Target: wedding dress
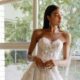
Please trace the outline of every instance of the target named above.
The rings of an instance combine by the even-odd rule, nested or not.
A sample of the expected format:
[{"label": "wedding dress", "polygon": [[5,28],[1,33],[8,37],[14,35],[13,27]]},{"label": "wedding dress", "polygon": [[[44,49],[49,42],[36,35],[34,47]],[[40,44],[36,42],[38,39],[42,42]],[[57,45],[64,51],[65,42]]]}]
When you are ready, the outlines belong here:
[{"label": "wedding dress", "polygon": [[[59,60],[60,54],[63,47],[63,43],[60,39],[54,40],[56,41],[51,41],[51,40],[45,37],[44,37],[40,38],[40,40],[38,42],[38,52],[37,56],[42,59],[43,62],[53,59],[51,60],[55,59],[53,60]],[[33,61],[29,68],[23,75],[21,80],[63,80],[63,79],[58,69],[58,66],[54,66],[50,69],[46,68],[45,69],[41,69],[38,67],[36,65]]]}]

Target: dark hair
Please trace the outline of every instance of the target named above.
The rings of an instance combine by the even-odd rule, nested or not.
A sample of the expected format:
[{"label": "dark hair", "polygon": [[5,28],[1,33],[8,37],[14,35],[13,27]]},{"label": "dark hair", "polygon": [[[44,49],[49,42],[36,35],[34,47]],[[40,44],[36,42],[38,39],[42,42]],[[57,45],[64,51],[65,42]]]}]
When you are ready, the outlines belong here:
[{"label": "dark hair", "polygon": [[[46,9],[44,14],[44,18],[43,29],[48,29],[49,27],[49,19],[48,21],[47,16],[50,16],[52,12],[59,8],[58,6],[54,5],[49,5]],[[59,31],[60,30],[60,26],[58,26]]]}]

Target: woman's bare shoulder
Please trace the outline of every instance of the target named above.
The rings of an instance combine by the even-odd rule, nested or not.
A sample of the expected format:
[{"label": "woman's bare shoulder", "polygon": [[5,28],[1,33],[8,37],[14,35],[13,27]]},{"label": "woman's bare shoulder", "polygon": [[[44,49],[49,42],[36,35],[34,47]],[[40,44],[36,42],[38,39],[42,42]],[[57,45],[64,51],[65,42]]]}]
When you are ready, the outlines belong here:
[{"label": "woman's bare shoulder", "polygon": [[71,33],[67,31],[62,31],[62,33],[65,39],[67,40],[71,40]]},{"label": "woman's bare shoulder", "polygon": [[33,30],[33,34],[34,34],[39,37],[40,36],[42,35],[43,31],[43,29],[35,29]]},{"label": "woman's bare shoulder", "polygon": [[67,37],[71,36],[71,33],[66,31],[63,31],[62,34]]}]

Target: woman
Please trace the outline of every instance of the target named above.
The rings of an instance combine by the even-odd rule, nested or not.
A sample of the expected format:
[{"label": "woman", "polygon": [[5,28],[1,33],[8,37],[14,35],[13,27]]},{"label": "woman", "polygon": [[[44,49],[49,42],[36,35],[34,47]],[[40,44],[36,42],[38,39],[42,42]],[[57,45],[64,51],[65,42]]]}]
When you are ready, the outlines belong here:
[{"label": "woman", "polygon": [[[30,67],[25,73],[22,78],[22,80],[63,80],[63,79],[59,72],[58,67],[59,66],[63,66],[67,64],[69,56],[69,53],[71,41],[71,37],[70,33],[63,31],[60,30],[60,26],[59,26],[61,22],[61,17],[59,9],[59,7],[55,5],[49,5],[46,9],[44,15],[44,22],[43,29],[37,29],[33,31],[32,37],[28,52],[28,60],[31,61],[32,61],[32,63]],[[32,53],[37,43],[38,43],[38,52],[36,56],[32,56]],[[59,54],[60,54],[63,49],[63,58],[61,61],[59,58]]]}]

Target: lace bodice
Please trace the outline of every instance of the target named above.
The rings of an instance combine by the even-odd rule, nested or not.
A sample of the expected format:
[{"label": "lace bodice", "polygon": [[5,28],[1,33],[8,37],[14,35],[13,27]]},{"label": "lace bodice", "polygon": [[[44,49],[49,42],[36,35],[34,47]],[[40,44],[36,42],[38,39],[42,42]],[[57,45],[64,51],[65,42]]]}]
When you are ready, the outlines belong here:
[{"label": "lace bodice", "polygon": [[61,52],[63,47],[63,43],[60,39],[54,40],[56,41],[51,41],[51,40],[45,37],[42,37],[38,42],[38,52],[37,56],[41,58],[44,62],[50,59],[54,59],[52,58],[57,59],[59,59],[59,55]]}]

